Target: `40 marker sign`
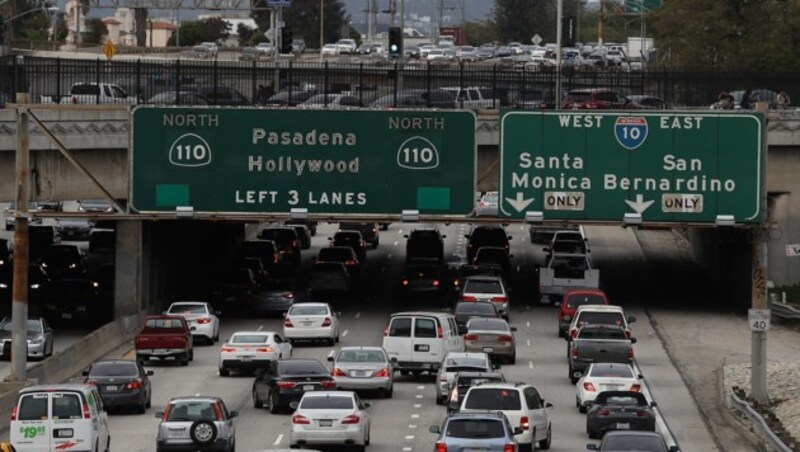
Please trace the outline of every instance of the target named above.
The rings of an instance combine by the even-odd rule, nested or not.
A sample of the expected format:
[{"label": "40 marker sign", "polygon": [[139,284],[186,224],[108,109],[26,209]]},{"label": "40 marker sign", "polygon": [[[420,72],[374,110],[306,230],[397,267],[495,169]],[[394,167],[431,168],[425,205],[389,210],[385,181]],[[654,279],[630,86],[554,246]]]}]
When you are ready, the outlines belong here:
[{"label": "40 marker sign", "polygon": [[614,128],[615,137],[620,145],[629,150],[634,150],[644,143],[648,134],[648,125],[647,120],[643,117],[618,117],[615,123]]}]

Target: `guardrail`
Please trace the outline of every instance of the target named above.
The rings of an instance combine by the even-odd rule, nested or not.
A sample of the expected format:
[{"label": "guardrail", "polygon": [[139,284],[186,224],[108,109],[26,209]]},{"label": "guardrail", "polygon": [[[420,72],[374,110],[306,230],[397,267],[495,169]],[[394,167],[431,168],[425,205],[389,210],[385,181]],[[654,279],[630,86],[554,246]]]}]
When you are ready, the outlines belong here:
[{"label": "guardrail", "polygon": [[784,302],[770,298],[769,306],[772,314],[783,319],[794,320],[800,320],[800,310]]},{"label": "guardrail", "polygon": [[[656,423],[657,431],[661,432],[668,447],[675,446],[680,450],[680,447],[674,433],[671,429],[658,405],[652,408],[656,416]],[[647,393],[649,396],[650,402],[656,402],[647,379],[644,378],[640,380],[644,385]],[[634,372],[638,375],[644,375],[636,362],[633,363]]]},{"label": "guardrail", "polygon": [[741,399],[736,393],[735,389],[731,388],[729,392],[729,398],[733,407],[739,411],[755,425],[761,433],[763,438],[776,450],[780,452],[792,452],[793,450],[784,443],[770,428],[766,421],[758,412],[753,409],[747,401]]}]

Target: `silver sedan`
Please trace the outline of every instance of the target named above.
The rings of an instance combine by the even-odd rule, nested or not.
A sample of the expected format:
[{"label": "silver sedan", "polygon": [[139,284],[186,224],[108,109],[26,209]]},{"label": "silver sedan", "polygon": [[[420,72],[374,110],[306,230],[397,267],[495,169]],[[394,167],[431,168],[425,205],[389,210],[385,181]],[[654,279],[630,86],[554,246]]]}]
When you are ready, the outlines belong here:
[{"label": "silver sedan", "polygon": [[517,329],[514,327],[510,327],[504,319],[486,318],[473,318],[468,321],[466,326],[467,332],[464,336],[465,351],[470,352],[483,352],[489,354],[491,358],[495,360],[502,359],[509,364],[515,364],[516,356],[515,352],[516,348],[515,338],[513,334]]},{"label": "silver sedan", "polygon": [[369,346],[349,346],[342,348],[335,354],[328,357],[329,361],[333,363],[331,372],[338,389],[349,390],[374,390],[379,391],[386,397],[391,397],[393,390],[393,376],[392,365],[383,347]]},{"label": "silver sedan", "polygon": [[370,417],[366,410],[371,405],[361,401],[354,392],[346,391],[314,391],[305,393],[299,403],[294,401],[289,405],[296,410],[292,416],[292,425],[290,437],[291,448],[308,445],[348,445],[348,450],[363,451],[370,442]]},{"label": "silver sedan", "polygon": [[[54,344],[54,332],[43,317],[28,318],[27,325],[27,335],[28,357],[34,359],[43,359],[52,355]],[[0,323],[0,351],[3,357],[10,358],[11,348],[12,321],[10,317],[5,317]]]}]

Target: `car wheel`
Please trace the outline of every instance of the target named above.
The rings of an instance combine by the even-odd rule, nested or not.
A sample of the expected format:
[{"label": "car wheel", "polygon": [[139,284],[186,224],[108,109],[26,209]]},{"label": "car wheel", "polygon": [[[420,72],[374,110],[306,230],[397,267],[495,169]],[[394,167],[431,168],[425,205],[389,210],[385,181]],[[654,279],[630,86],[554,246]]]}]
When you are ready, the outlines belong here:
[{"label": "car wheel", "polygon": [[193,361],[193,348],[189,350],[189,361]]},{"label": "car wheel", "polygon": [[146,400],[142,400],[142,402],[136,407],[136,411],[138,414],[142,414],[146,413],[147,407],[147,402]]},{"label": "car wheel", "polygon": [[550,449],[551,445],[551,434],[552,434],[551,430],[551,426],[548,426],[547,434],[545,439],[538,442],[539,449],[546,450]]},{"label": "car wheel", "polygon": [[514,365],[516,362],[516,357],[515,352],[508,360],[508,364]]},{"label": "car wheel", "polygon": [[186,353],[184,357],[180,360],[180,364],[183,366],[187,366],[189,362],[190,357],[190,353]]},{"label": "car wheel", "polygon": [[226,377],[230,375],[230,371],[226,368],[223,367],[219,368],[219,375],[223,377]]},{"label": "car wheel", "polygon": [[336,339],[334,338],[327,338],[326,341],[327,345],[331,346],[335,345]]},{"label": "car wheel", "polygon": [[383,396],[386,398],[392,398],[393,396],[393,386],[391,386],[387,389],[384,389],[383,392]]},{"label": "car wheel", "polygon": [[257,392],[254,387],[252,395],[254,408],[259,409],[263,408],[263,404],[259,399],[257,393]]},{"label": "car wheel", "polygon": [[579,403],[579,404],[578,408],[580,413],[586,413],[587,411],[587,407],[584,405]]},{"label": "car wheel", "polygon": [[370,432],[370,428],[368,427],[364,441],[364,445],[367,446],[371,445],[370,444],[371,436]]},{"label": "car wheel", "polygon": [[194,422],[191,426],[189,431],[191,440],[195,445],[202,446],[206,446],[211,444],[217,439],[217,428],[213,421],[201,419]]},{"label": "car wheel", "polygon": [[408,370],[401,370],[400,372],[402,376],[407,376],[411,375],[411,372]]},{"label": "car wheel", "polygon": [[436,399],[436,405],[443,405],[445,400],[444,397],[437,396]]},{"label": "car wheel", "polygon": [[279,408],[275,403],[274,397],[272,391],[269,392],[268,403],[268,408],[270,412],[270,413],[274,414],[278,413],[279,409]]},{"label": "car wheel", "polygon": [[520,444],[519,446],[519,450],[522,452],[532,452],[534,448],[533,445],[533,443],[529,443],[527,444]]}]

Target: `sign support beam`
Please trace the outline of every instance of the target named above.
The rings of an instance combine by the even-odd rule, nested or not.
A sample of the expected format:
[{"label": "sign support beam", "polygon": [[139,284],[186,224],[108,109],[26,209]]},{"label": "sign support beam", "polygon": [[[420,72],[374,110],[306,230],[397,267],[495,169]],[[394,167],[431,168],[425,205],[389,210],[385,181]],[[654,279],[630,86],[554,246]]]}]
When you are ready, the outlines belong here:
[{"label": "sign support beam", "polygon": [[[764,405],[769,403],[767,379],[767,331],[754,329],[751,325],[751,392],[753,400],[759,404]],[[752,246],[752,309],[757,310],[767,310],[767,243],[762,234],[763,230],[755,230]]]},{"label": "sign support beam", "polygon": [[12,306],[12,344],[10,381],[26,381],[27,359],[27,329],[28,307],[28,279],[29,249],[28,222],[29,218],[28,205],[30,193],[29,180],[29,111],[24,108],[17,108],[17,117],[16,184],[14,244]]}]

